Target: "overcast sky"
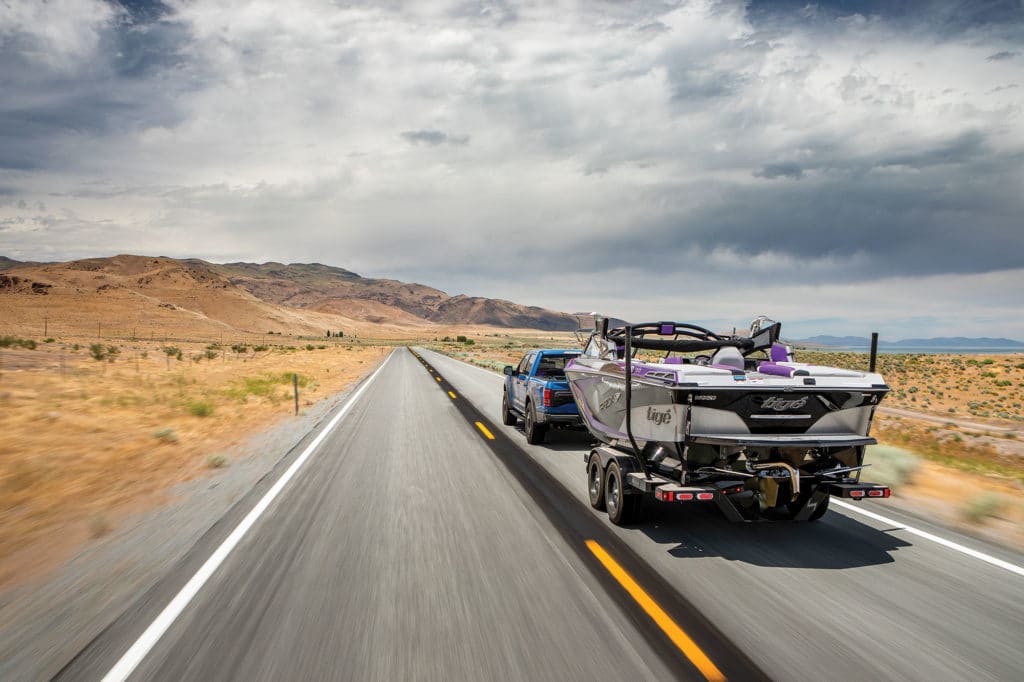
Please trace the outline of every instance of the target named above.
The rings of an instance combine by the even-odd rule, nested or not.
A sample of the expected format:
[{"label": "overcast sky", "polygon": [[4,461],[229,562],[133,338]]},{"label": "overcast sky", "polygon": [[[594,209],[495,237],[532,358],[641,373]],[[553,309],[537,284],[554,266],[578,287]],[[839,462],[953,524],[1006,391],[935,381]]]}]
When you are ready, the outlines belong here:
[{"label": "overcast sky", "polygon": [[732,327],[763,313],[781,320],[790,336],[881,332],[884,338],[944,335],[1024,337],[1024,11],[1021,0],[780,2],[503,2],[379,2],[176,0],[0,0],[0,254],[23,260],[55,260],[129,253],[235,261],[323,262],[359,272],[568,311],[598,311],[633,320],[675,318]]}]

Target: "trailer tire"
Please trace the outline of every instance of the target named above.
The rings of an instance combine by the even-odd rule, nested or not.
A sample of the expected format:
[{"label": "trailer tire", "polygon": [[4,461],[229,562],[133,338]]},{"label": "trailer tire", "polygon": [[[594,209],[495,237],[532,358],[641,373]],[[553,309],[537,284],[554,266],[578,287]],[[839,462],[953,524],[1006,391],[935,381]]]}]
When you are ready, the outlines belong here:
[{"label": "trailer tire", "polygon": [[828,510],[831,497],[830,495],[824,498],[818,505],[808,518],[808,521],[816,521],[823,517]]},{"label": "trailer tire", "polygon": [[625,493],[625,487],[624,478],[617,462],[612,461],[606,470],[604,487],[605,495],[605,501],[609,517],[613,524],[621,526],[631,524],[639,519],[641,496]]},{"label": "trailer tire", "polygon": [[597,454],[592,454],[589,461],[587,469],[588,475],[588,493],[591,506],[596,510],[603,512],[606,508],[604,472],[602,468],[600,459]]},{"label": "trailer tire", "polygon": [[524,431],[528,444],[540,444],[544,442],[546,434],[546,426],[536,423],[536,417],[532,403],[527,403],[526,407],[524,423]]},{"label": "trailer tire", "polygon": [[503,393],[502,406],[501,410],[502,414],[502,423],[507,426],[515,426],[518,420],[517,416],[510,410],[508,392],[506,389]]},{"label": "trailer tire", "polygon": [[[807,519],[807,522],[816,521],[823,517],[828,510],[831,496],[826,496],[818,505]],[[797,503],[793,503],[790,507],[790,513],[795,516],[806,503],[806,499],[800,499]]]}]

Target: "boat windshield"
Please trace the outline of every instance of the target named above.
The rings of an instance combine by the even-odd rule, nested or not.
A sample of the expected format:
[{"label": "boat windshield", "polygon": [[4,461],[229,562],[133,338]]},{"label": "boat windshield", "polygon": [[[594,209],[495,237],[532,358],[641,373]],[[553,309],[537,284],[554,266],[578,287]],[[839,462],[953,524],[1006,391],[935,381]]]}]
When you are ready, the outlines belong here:
[{"label": "boat windshield", "polygon": [[579,353],[571,353],[573,354],[555,355],[545,355],[540,359],[535,376],[553,379],[565,379],[565,367],[572,358],[578,357]]}]

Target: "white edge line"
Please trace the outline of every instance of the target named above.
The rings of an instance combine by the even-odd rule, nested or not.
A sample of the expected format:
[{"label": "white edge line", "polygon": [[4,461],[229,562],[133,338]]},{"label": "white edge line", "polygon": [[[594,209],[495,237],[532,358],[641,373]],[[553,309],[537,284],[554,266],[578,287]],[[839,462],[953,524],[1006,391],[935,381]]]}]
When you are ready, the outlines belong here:
[{"label": "white edge line", "polygon": [[250,529],[288,483],[381,371],[393,355],[393,350],[381,365],[353,395],[246,516],[205,562],[143,633],[103,678],[103,682],[120,682],[127,679]]},{"label": "white edge line", "polygon": [[990,564],[1002,568],[1018,575],[1024,576],[1024,568],[933,534],[908,526],[900,522],[873,512],[860,508],[853,504],[844,502],[833,498],[832,503],[854,512],[875,520],[894,526],[899,529]]}]

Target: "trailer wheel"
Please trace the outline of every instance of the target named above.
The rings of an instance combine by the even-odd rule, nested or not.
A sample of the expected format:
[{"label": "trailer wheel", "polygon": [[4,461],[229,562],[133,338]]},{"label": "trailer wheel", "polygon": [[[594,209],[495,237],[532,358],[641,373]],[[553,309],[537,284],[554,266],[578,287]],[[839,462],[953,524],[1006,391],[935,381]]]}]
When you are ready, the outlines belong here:
[{"label": "trailer wheel", "polygon": [[502,423],[507,426],[515,426],[518,420],[515,414],[510,411],[508,393],[506,389],[503,393],[502,405],[501,409],[502,413]]},{"label": "trailer wheel", "polygon": [[818,505],[808,518],[808,521],[815,521],[823,517],[828,509],[831,496],[829,495],[824,498]]},{"label": "trailer wheel", "polygon": [[526,407],[526,411],[524,423],[524,430],[528,444],[540,444],[544,442],[546,433],[546,427],[537,423],[533,405],[529,402]]},{"label": "trailer wheel", "polygon": [[[815,508],[814,510],[808,518],[807,521],[816,521],[823,517],[828,510],[831,496],[826,496]],[[790,505],[790,512],[794,517],[806,503],[806,499],[801,499]]]},{"label": "trailer wheel", "polygon": [[605,501],[610,521],[616,525],[629,525],[638,519],[641,499],[639,495],[625,494],[624,478],[617,462],[612,461],[607,468],[604,487],[605,493]]},{"label": "trailer wheel", "polygon": [[593,508],[599,511],[604,511],[606,507],[604,480],[604,473],[601,466],[600,458],[596,454],[592,454],[588,464],[588,491],[590,503]]}]

